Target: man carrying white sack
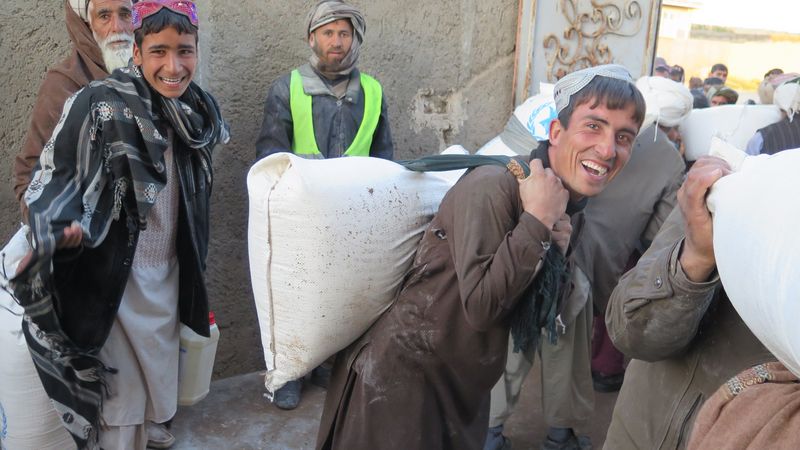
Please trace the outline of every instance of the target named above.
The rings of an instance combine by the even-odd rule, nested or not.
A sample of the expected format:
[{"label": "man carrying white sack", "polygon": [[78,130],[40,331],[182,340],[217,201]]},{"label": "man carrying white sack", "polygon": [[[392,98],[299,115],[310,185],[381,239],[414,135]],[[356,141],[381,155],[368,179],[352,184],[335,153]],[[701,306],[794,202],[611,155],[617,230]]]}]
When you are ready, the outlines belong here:
[{"label": "man carrying white sack", "polygon": [[710,188],[719,178],[731,173],[727,163],[717,158],[706,156],[696,160],[678,194],[678,205],[658,233],[653,243],[634,268],[623,276],[612,295],[606,316],[609,334],[615,346],[633,359],[627,369],[624,383],[616,404],[604,448],[611,450],[644,449],[685,449],[698,411],[719,386],[746,368],[776,359],[750,331],[734,309],[720,284],[712,242],[712,218],[704,201]]},{"label": "man carrying white sack", "polygon": [[757,131],[747,144],[746,153],[753,155],[757,155],[761,153],[773,154],[783,150],[792,149],[800,147],[800,120],[795,121],[794,119],[800,108],[800,78],[796,78],[783,84],[774,90],[773,102],[781,109],[783,118],[778,122],[767,126]]},{"label": "man carrying white sack", "polygon": [[364,336],[338,355],[322,418],[317,449],[482,449],[488,424],[490,390],[503,372],[510,328],[517,342],[529,345],[541,329],[536,325],[543,314],[549,333],[556,333],[555,315],[549,314],[560,298],[569,260],[565,257],[574,228],[579,228],[586,199],[601,192],[627,162],[645,112],[644,101],[624,67],[609,65],[579,71],[562,78],[556,86],[554,96],[559,118],[551,122],[549,139],[531,153],[531,176],[520,181],[509,169],[489,165],[469,171],[446,195],[437,213],[422,238],[415,259],[394,304]]},{"label": "man carrying white sack", "polygon": [[[278,152],[291,152],[302,157],[316,159],[349,156],[369,156],[392,160],[393,149],[386,103],[380,82],[359,71],[356,66],[366,30],[365,20],[359,9],[342,1],[322,0],[309,13],[306,35],[312,53],[310,61],[277,80],[271,87],[265,102],[262,127],[256,145],[257,160]],[[279,408],[289,410],[297,407],[301,399],[302,379],[290,381],[275,392],[272,401]],[[324,387],[328,384],[329,368],[323,365],[312,371],[312,381]]]},{"label": "man carrying white sack", "polygon": [[[676,126],[692,110],[693,98],[685,86],[663,77],[641,77],[636,84],[644,98],[647,108],[643,124],[630,159],[625,168],[604,191],[589,201],[585,211],[585,223],[580,241],[575,245],[574,260],[578,270],[573,271],[571,281],[575,287],[566,299],[561,315],[565,328],[557,343],[539,342],[539,350],[542,363],[542,405],[543,417],[549,428],[542,449],[557,449],[588,448],[590,444],[587,436],[577,436],[574,430],[588,427],[594,413],[593,390],[608,392],[619,390],[624,372],[624,358],[609,341],[602,318],[609,297],[633,252],[647,247],[664,221],[676,204],[676,193],[683,179],[684,164],[673,139],[679,137]],[[489,432],[484,450],[502,449],[509,440],[502,435],[503,426],[515,407],[525,377],[533,365],[534,351],[520,353],[509,352],[505,373],[493,389]],[[518,151],[512,140],[504,139],[513,150]],[[593,311],[602,316],[592,322]],[[504,134],[513,128],[507,126]]]}]

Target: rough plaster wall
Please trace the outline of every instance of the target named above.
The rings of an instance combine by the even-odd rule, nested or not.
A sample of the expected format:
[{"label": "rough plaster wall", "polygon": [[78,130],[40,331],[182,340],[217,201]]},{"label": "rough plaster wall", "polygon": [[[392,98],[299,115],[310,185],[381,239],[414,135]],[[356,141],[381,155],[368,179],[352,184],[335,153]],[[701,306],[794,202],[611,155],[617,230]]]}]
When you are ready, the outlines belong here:
[{"label": "rough plaster wall", "polygon": [[[360,68],[381,80],[387,100],[397,159],[433,154],[451,144],[460,144],[474,151],[500,131],[512,109],[511,90],[518,0],[442,0],[434,2],[419,0],[354,0],[364,11],[367,22],[367,37],[361,53]],[[245,177],[254,157],[254,145],[262,118],[263,101],[271,81],[306,61],[310,53],[304,39],[305,15],[315,1],[246,0],[239,2],[198,0],[202,26],[200,46],[200,83],[216,96],[232,129],[232,142],[216,154],[211,244],[207,274],[212,308],[216,311],[221,334],[214,376],[223,377],[263,369],[263,356],[250,286],[246,241],[247,205]],[[4,101],[0,103],[0,135],[3,139],[3,170],[10,186],[11,163],[22,142],[36,91],[45,69],[68,52],[60,2],[27,0],[9,0],[0,17],[0,81]],[[4,214],[0,226],[0,236],[10,236],[16,225],[16,206],[9,186],[0,195]]]},{"label": "rough plaster wall", "polygon": [[12,170],[14,158],[21,147],[29,124],[29,119],[39,86],[47,69],[62,59],[70,50],[67,33],[63,25],[64,8],[62,3],[51,0],[8,0],[0,10],[0,82],[0,162],[3,185],[0,194],[0,242],[11,236],[16,229],[20,218],[12,186]]}]

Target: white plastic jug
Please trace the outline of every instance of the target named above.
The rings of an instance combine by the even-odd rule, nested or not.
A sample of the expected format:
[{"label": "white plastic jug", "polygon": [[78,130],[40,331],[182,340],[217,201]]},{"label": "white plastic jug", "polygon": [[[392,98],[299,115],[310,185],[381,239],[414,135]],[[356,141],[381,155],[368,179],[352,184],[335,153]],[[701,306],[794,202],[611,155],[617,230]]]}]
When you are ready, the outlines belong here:
[{"label": "white plastic jug", "polygon": [[211,379],[217,346],[220,334],[216,324],[213,312],[209,313],[210,334],[208,338],[199,335],[185,325],[181,324],[180,339],[178,404],[182,406],[191,406],[205,398],[209,392]]}]

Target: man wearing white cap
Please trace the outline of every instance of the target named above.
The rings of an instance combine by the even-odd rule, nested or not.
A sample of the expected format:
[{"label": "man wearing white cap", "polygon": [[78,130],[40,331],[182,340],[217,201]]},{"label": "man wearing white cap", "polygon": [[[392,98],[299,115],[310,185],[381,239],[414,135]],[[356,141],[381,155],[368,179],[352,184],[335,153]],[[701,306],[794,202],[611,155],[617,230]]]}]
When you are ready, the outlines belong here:
[{"label": "man wearing white cap", "polygon": [[774,91],[773,102],[781,109],[783,116],[781,121],[758,130],[748,143],[746,150],[748,154],[755,155],[762,153],[773,154],[783,150],[792,149],[800,147],[800,120],[794,121],[795,117],[800,110],[800,77],[783,83]]},{"label": "man wearing white cap", "polygon": [[684,177],[685,163],[679,152],[680,147],[678,125],[690,112],[693,106],[693,95],[684,85],[661,77],[642,77],[637,82],[637,86],[644,96],[647,108],[644,122],[628,165],[613,184],[587,206],[585,235],[576,251],[576,257],[592,281],[592,298],[598,316],[595,321],[592,349],[592,374],[595,390],[605,392],[620,390],[624,373],[624,357],[611,343],[605,328],[604,315],[610,295],[633,255],[637,256],[645,251],[676,204],[676,195]]},{"label": "man wearing white cap", "polygon": [[317,449],[379,448],[384,449],[483,449],[488,427],[490,390],[503,372],[510,331],[519,350],[525,350],[544,329],[549,340],[559,338],[558,307],[566,289],[573,227],[580,228],[587,198],[599,194],[627,163],[646,108],[642,97],[624,67],[609,65],[577,71],[562,78],[555,86],[554,97],[558,118],[550,123],[549,138],[530,153],[530,176],[518,180],[513,167],[481,166],[467,173],[449,190],[423,237],[396,301],[360,339],[338,355],[329,387],[317,442]]},{"label": "man wearing white cap", "polygon": [[48,71],[40,87],[31,117],[30,126],[21,152],[17,155],[14,167],[14,189],[21,207],[23,220],[27,220],[26,206],[22,198],[30,181],[33,168],[38,160],[44,146],[51,136],[67,98],[86,85],[91,81],[104,78],[115,69],[126,66],[132,54],[133,38],[131,23],[132,0],[65,0],[66,27],[74,47],[69,56]]},{"label": "man wearing white cap", "polygon": [[[683,178],[684,164],[672,139],[678,138],[677,125],[691,111],[693,99],[688,88],[666,77],[642,77],[635,85],[642,93],[647,107],[644,122],[627,165],[607,188],[589,201],[584,211],[585,222],[579,242],[575,244],[574,259],[576,267],[571,274],[572,292],[566,299],[561,314],[565,332],[556,344],[539,342],[542,376],[542,410],[544,421],[550,427],[542,449],[565,449],[590,448],[588,436],[577,436],[575,430],[587,429],[594,412],[592,380],[595,390],[606,392],[618,390],[624,373],[623,356],[610,345],[602,318],[607,301],[631,254],[638,249],[647,246],[675,204],[677,191]],[[535,351],[509,353],[505,373],[492,391],[489,435],[484,450],[503,449],[509,440],[502,435],[504,424],[510,416],[518,400],[523,381],[533,365]],[[521,120],[537,126],[541,119]],[[592,323],[593,310],[602,317]],[[532,138],[537,128],[528,127]],[[515,128],[507,126],[504,134]],[[589,365],[591,359],[591,379]]]}]

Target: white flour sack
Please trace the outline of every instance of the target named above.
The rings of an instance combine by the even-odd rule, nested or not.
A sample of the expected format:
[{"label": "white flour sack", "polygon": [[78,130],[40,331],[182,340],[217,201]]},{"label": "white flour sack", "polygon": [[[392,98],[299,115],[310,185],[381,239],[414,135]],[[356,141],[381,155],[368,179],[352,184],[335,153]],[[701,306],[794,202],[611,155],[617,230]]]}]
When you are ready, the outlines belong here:
[{"label": "white flour sack", "polygon": [[796,173],[800,160],[800,148],[771,155],[725,158],[731,160],[734,167],[739,166],[737,172],[723,178],[715,184],[708,199],[708,205],[713,214],[714,250],[721,281],[731,301],[754,335],[796,375],[800,376],[800,244],[800,210],[797,206],[800,192],[800,178]]},{"label": "white flour sack", "polygon": [[[7,291],[0,289],[0,448],[7,449],[66,450],[75,448],[74,441],[62,425],[58,415],[43,388],[33,363],[22,333],[22,309]],[[23,226],[0,253],[0,286],[5,287],[7,283],[6,274],[10,275],[16,272],[16,267],[29,248],[25,236],[28,228]]]},{"label": "white flour sack", "polygon": [[780,121],[782,117],[779,108],[774,105],[725,105],[714,107],[692,110],[679,126],[679,130],[686,149],[685,156],[688,161],[695,161],[701,156],[708,155],[712,136],[718,136],[740,150],[744,150],[748,142],[757,130],[773,123]]},{"label": "white flour sack", "polygon": [[252,285],[259,320],[267,370],[265,385],[271,393],[289,381],[302,377],[327,358],[356,340],[389,307],[412,260],[423,232],[451,184],[443,178],[424,173],[412,172],[393,162],[375,158],[342,158],[322,160],[303,159],[287,153],[271,155],[255,164],[248,173],[249,209],[248,244]]}]

